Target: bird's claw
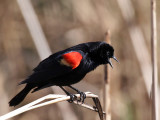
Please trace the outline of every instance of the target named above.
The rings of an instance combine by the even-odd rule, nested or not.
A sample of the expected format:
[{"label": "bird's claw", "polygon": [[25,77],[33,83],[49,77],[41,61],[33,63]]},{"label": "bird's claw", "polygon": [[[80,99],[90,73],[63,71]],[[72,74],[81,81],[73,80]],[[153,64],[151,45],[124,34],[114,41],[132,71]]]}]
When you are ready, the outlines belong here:
[{"label": "bird's claw", "polygon": [[84,103],[84,101],[86,98],[86,94],[83,92],[78,93],[80,94],[80,99],[77,101]]},{"label": "bird's claw", "polygon": [[67,101],[70,103],[71,103],[78,98],[76,97],[78,96],[72,95],[74,94],[69,94],[70,98],[71,99]]}]

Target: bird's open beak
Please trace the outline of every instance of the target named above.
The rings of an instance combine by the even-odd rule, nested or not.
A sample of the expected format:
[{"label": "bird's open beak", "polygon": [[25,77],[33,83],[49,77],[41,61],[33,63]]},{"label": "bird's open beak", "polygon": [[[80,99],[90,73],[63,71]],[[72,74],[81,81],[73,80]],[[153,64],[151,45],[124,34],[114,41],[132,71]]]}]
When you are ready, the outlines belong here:
[{"label": "bird's open beak", "polygon": [[[113,69],[113,65],[110,59],[108,59],[109,66],[110,65]],[[112,57],[112,58],[119,63],[119,62],[115,56]]]}]

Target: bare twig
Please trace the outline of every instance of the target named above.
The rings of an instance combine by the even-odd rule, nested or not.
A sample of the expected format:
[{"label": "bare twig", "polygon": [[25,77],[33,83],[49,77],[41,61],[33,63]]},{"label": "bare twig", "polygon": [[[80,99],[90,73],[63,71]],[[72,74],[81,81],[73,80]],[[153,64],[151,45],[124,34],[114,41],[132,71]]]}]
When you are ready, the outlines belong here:
[{"label": "bare twig", "polygon": [[[110,97],[110,78],[109,69],[108,65],[105,65],[104,68],[104,83],[105,81],[104,88],[104,109],[106,113],[107,114],[105,119],[107,120],[111,120],[111,109],[110,111],[111,107],[110,109],[111,104],[110,106],[111,102]],[[107,31],[105,37],[105,42],[110,44],[111,43],[110,38],[110,33],[111,32]]]},{"label": "bare twig", "polygon": [[152,47],[151,45],[152,49],[152,120],[159,120],[158,115],[159,114],[158,109],[159,105],[158,104],[158,84],[157,65],[158,67],[157,62],[157,32],[156,17],[156,0],[151,0],[151,39]]},{"label": "bare twig", "polygon": [[[76,104],[88,109],[93,111],[98,112],[98,111],[97,107],[89,105],[85,103],[86,104],[82,104],[82,103],[78,101],[74,101],[74,104]],[[104,111],[103,113],[104,117],[106,113]]]},{"label": "bare twig", "polygon": [[105,120],[105,116],[104,116],[103,112],[99,99],[95,97],[96,98],[92,98],[96,106],[97,110],[99,114],[100,120]]},{"label": "bare twig", "polygon": [[[28,104],[13,111],[0,117],[0,120],[5,120],[11,118],[24,112],[38,108],[44,106],[60,102],[65,101],[70,99],[70,96],[65,95],[61,95],[51,94],[46,96],[45,96]],[[77,100],[72,103],[74,103],[81,106],[94,111],[99,113],[100,117],[101,120],[104,120],[103,117],[105,113],[102,110],[101,105],[99,101],[98,96],[93,94],[90,92],[85,92],[86,96],[86,98],[90,98],[94,99],[94,101],[96,105],[96,108],[95,106],[91,106],[86,104],[82,104],[82,103],[77,101]],[[80,94],[74,94],[78,97],[76,98],[80,98]],[[47,102],[42,102],[45,101]],[[46,101],[47,100],[49,101]]]}]

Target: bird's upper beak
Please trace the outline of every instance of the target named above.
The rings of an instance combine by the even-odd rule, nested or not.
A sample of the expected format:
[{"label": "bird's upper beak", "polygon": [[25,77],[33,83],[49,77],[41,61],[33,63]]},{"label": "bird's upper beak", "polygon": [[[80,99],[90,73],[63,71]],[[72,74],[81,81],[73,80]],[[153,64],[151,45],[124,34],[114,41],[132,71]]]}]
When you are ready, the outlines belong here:
[{"label": "bird's upper beak", "polygon": [[119,63],[119,62],[115,56],[112,57],[112,58]]},{"label": "bird's upper beak", "polygon": [[[108,62],[109,64],[113,69],[113,65],[109,57]],[[115,56],[112,56],[114,57],[110,57],[112,58],[119,63],[119,62]]]}]

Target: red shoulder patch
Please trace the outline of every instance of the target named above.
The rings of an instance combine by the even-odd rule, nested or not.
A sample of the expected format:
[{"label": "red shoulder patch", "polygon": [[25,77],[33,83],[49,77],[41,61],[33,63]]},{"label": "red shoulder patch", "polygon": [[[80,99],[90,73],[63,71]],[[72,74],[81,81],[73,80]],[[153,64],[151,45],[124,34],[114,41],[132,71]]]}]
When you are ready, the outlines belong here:
[{"label": "red shoulder patch", "polygon": [[62,58],[61,63],[65,65],[73,67],[71,68],[74,69],[78,67],[82,59],[82,55],[78,52],[70,52],[62,55],[63,59]]}]

